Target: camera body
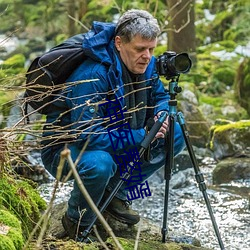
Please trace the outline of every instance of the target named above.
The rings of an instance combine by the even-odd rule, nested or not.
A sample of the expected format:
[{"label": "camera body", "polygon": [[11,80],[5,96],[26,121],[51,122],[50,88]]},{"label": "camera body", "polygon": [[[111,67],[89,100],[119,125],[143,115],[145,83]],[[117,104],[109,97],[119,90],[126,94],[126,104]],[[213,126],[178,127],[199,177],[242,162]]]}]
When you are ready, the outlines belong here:
[{"label": "camera body", "polygon": [[190,58],[187,53],[183,53],[177,54],[173,51],[169,51],[165,52],[157,58],[156,63],[156,65],[157,73],[162,76],[165,76],[168,80],[178,76],[182,73],[187,73],[190,69],[192,65],[192,62]]}]

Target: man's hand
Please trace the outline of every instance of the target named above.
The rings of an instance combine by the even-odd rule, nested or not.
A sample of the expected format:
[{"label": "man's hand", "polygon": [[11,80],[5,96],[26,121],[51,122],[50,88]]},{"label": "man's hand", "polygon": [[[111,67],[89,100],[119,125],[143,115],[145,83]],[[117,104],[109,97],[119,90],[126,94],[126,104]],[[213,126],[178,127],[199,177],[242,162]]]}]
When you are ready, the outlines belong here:
[{"label": "man's hand", "polygon": [[[157,133],[155,137],[155,139],[161,138],[165,138],[166,133],[169,131],[169,127],[168,116],[167,117],[163,123],[161,127]],[[157,114],[154,118],[155,122],[157,121],[160,116],[160,114],[164,111],[162,111],[158,113]]]}]

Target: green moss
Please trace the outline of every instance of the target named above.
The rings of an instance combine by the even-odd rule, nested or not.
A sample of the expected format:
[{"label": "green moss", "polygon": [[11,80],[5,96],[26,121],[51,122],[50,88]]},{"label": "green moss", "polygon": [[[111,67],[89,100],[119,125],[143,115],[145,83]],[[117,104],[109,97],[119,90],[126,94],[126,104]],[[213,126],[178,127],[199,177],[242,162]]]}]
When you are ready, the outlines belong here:
[{"label": "green moss", "polygon": [[223,125],[215,125],[211,127],[210,132],[210,142],[209,146],[212,151],[214,147],[213,143],[215,139],[215,137],[222,143],[224,143],[233,148],[235,146],[229,141],[224,141],[230,139],[230,137],[225,135],[234,131],[235,137],[237,141],[246,142],[246,143],[250,141],[250,133],[246,133],[245,131],[249,130],[250,126],[250,120],[242,120],[244,121],[233,122]]},{"label": "green moss", "polygon": [[16,229],[12,228],[11,228],[7,236],[11,239],[16,249],[21,249],[24,244],[24,240],[22,235],[22,231],[20,230],[21,231],[16,231]]},{"label": "green moss", "polygon": [[25,63],[25,58],[23,54],[18,54],[14,55],[3,62],[2,67],[3,71],[4,69],[8,69],[12,67],[19,68],[23,68]]},{"label": "green moss", "polygon": [[45,201],[40,197],[38,193],[31,185],[26,182],[22,180],[15,180],[7,176],[3,176],[5,177],[0,179],[0,206],[3,206],[16,216],[21,222],[23,232],[25,239],[33,229],[35,224],[40,218],[40,211],[45,209],[46,205]]},{"label": "green moss", "polygon": [[21,225],[20,221],[15,217],[17,216],[15,216],[6,210],[2,209],[0,209],[0,221],[4,224],[11,227],[16,228],[16,229],[21,230]]},{"label": "green moss", "polygon": [[[194,245],[185,244],[172,242],[162,243],[161,241],[149,240],[147,241],[139,241],[138,248],[138,250],[153,250],[151,249],[158,250],[192,250],[205,249],[203,248],[194,246]],[[134,248],[135,242],[133,239],[129,239],[119,238],[118,239],[124,250],[133,250]],[[105,242],[109,243],[114,244],[112,239],[110,238]]]},{"label": "green moss", "polygon": [[232,86],[234,82],[235,74],[235,70],[231,69],[227,67],[223,67],[216,69],[214,72],[214,79],[216,79],[222,83],[223,83],[229,86]]},{"label": "green moss", "polygon": [[24,243],[24,242],[22,234],[21,224],[19,220],[12,214],[9,211],[2,209],[0,211],[0,224],[10,227],[8,230],[8,233],[5,235],[0,235],[5,237],[0,237],[0,249],[21,249]]},{"label": "green moss", "polygon": [[7,250],[16,250],[15,246],[12,240],[6,235],[1,235],[0,233],[0,249]]},{"label": "green moss", "polygon": [[225,125],[221,125],[215,126],[214,133],[218,133],[223,132],[234,129],[240,130],[242,129],[249,128],[250,126],[250,121],[238,121],[240,122],[230,123]]},{"label": "green moss", "polygon": [[201,95],[199,98],[200,103],[204,103],[209,104],[215,107],[221,107],[224,102],[224,101],[223,97],[219,96],[218,97],[214,97],[207,95]]}]

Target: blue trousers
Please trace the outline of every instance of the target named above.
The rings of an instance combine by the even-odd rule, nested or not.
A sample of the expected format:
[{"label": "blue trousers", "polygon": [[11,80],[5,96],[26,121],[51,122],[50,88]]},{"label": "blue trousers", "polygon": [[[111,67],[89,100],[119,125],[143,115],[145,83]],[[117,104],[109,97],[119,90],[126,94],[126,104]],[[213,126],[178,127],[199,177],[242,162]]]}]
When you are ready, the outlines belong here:
[{"label": "blue trousers", "polygon": [[[120,173],[114,159],[114,156],[107,152],[100,150],[94,150],[90,151],[85,151],[82,155],[77,165],[77,171],[86,189],[97,206],[100,202],[106,189],[110,191],[115,187],[120,180]],[[78,185],[75,181],[68,204],[68,216],[77,222],[81,216],[80,212],[86,209],[86,211],[81,219],[81,226],[88,226],[92,221],[94,217],[94,214],[79,189]],[[166,149],[164,147],[164,139],[159,139],[153,144],[154,146],[151,150],[151,160],[149,161],[141,160],[141,175],[143,176],[141,182],[145,181],[149,177],[156,171],[165,165]],[[61,149],[54,150],[52,146],[42,151],[42,159],[45,167],[55,178],[60,158]],[[179,124],[175,122],[174,151],[175,156],[184,149],[185,145],[184,139]],[[67,145],[71,152],[71,156],[74,162],[80,153],[81,149],[77,147],[74,143]],[[127,195],[128,189],[124,189],[128,186],[125,181],[124,183],[117,193],[116,197],[123,200],[127,200]],[[69,165],[66,163],[63,170],[63,175],[66,175],[70,169]]]}]

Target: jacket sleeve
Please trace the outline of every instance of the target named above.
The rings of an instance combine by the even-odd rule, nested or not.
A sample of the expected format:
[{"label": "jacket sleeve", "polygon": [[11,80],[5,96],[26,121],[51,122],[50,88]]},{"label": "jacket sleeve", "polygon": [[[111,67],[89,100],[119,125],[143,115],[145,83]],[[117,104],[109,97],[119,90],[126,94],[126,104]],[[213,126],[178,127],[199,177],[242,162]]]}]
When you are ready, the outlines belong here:
[{"label": "jacket sleeve", "polygon": [[[82,148],[87,141],[87,149],[98,149],[114,153],[114,150],[120,151],[131,144],[138,146],[145,137],[145,129],[131,130],[124,124],[124,128],[122,129],[126,135],[126,140],[121,140],[120,133],[116,130],[112,130],[112,137],[110,132],[107,127],[107,118],[105,118],[105,106],[100,104],[104,102],[106,98],[106,95],[109,89],[109,83],[105,76],[107,75],[107,70],[105,66],[96,64],[90,65],[85,62],[76,70],[68,80],[68,82],[74,82],[74,85],[67,89],[67,96],[66,100],[68,105],[70,108],[71,130],[77,139],[76,143]],[[83,79],[88,79],[90,80],[80,83],[76,83]]]}]

